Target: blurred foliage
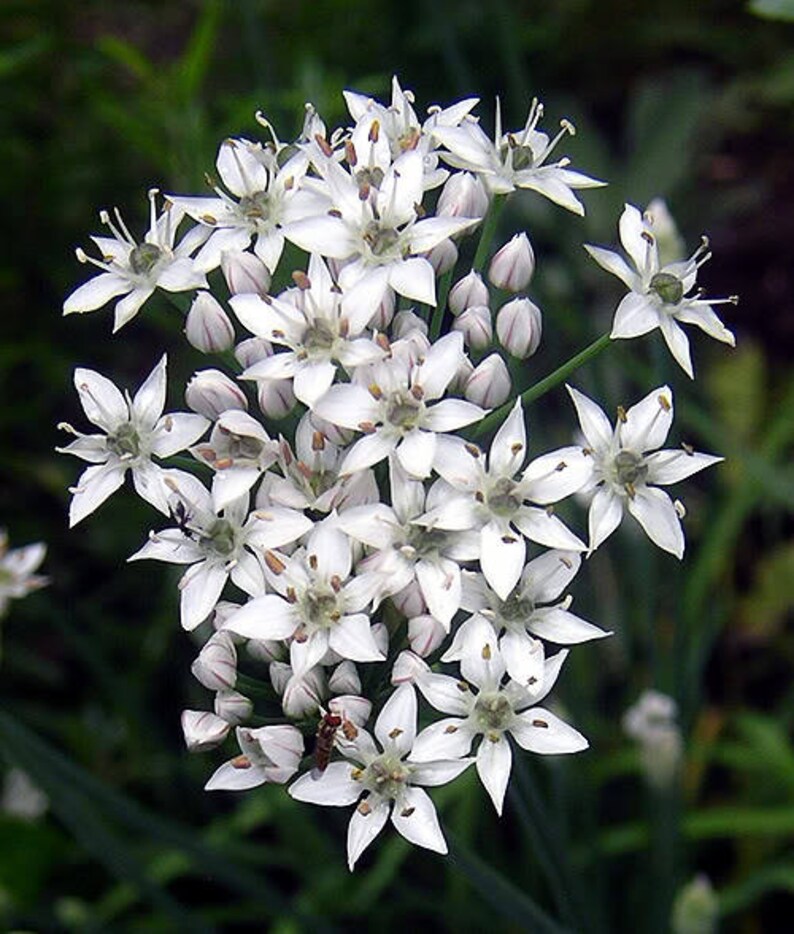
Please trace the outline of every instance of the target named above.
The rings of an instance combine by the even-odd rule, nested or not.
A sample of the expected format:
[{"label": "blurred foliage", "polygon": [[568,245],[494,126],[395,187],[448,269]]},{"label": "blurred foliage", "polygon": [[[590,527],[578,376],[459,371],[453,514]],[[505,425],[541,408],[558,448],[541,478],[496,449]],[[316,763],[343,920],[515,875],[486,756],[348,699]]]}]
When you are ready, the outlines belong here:
[{"label": "blurred foliage", "polygon": [[[5,0],[0,28],[0,190],[8,235],[0,264],[0,370],[2,459],[0,518],[16,544],[45,539],[52,587],[16,604],[5,622],[0,748],[7,763],[23,768],[51,800],[46,818],[0,817],[0,927],[50,931],[346,930],[355,923],[396,931],[413,923],[441,930],[666,931],[672,897],[699,872],[708,874],[719,897],[720,931],[780,931],[778,918],[790,916],[794,886],[794,681],[792,509],[794,498],[793,280],[794,180],[790,171],[794,97],[792,5],[788,2],[571,0],[550,4],[521,0],[435,0],[173,2]],[[578,612],[616,631],[610,640],[575,651],[558,693],[592,750],[567,762],[517,762],[504,820],[497,822],[472,774],[436,794],[452,848],[446,862],[384,838],[354,877],[343,866],[345,815],[295,804],[277,787],[234,798],[200,791],[214,760],[184,754],[178,715],[202,696],[188,674],[193,648],[176,623],[174,575],[123,565],[152,520],[142,505],[115,498],[75,533],[66,531],[66,502],[76,466],[54,456],[59,421],[79,418],[70,378],[75,363],[86,364],[135,386],[174,334],[149,310],[111,343],[107,316],[60,319],[62,297],[84,278],[70,251],[97,230],[96,210],[119,205],[133,230],[145,223],[147,188],[199,192],[225,134],[258,135],[253,113],[260,108],[286,138],[298,131],[309,99],[331,125],[344,119],[342,87],[385,95],[394,72],[424,105],[477,93],[487,126],[497,93],[512,125],[520,125],[532,94],[542,95],[551,119],[569,115],[580,130],[568,148],[577,166],[611,183],[588,197],[579,239],[610,244],[621,204],[665,196],[689,243],[708,229],[716,257],[704,272],[711,293],[740,292],[744,302],[726,316],[741,344],[732,354],[696,341],[701,380],[693,387],[673,370],[657,339],[614,348],[576,377],[579,386],[617,404],[664,380],[675,388],[681,434],[728,459],[714,479],[689,485],[688,560],[681,566],[625,533],[608,554],[597,553],[575,592]],[[605,327],[617,294],[577,247],[562,241],[560,211],[535,199],[510,208],[504,233],[527,227],[539,252],[538,296],[546,316],[545,347],[530,364],[539,378],[566,347],[583,346]],[[637,754],[620,732],[620,716],[651,685],[678,698],[688,743],[681,793],[655,794],[643,785]],[[554,398],[563,439],[571,422],[564,399]],[[182,377],[202,363],[197,355],[175,368]]]}]

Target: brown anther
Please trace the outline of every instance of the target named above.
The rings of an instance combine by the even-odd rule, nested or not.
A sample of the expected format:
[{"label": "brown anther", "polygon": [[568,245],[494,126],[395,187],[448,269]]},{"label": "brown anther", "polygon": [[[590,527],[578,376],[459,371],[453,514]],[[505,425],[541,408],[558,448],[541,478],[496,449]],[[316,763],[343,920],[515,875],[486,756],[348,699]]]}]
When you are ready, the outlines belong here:
[{"label": "brown anther", "polygon": [[388,337],[382,333],[378,333],[375,340],[379,347],[387,353],[390,353],[391,347]]},{"label": "brown anther", "polygon": [[357,164],[357,154],[354,145],[351,140],[345,140],[345,159],[352,168]]},{"label": "brown anther", "polygon": [[289,176],[284,182],[284,189],[288,191],[292,190],[295,185],[295,180],[293,176]]},{"label": "brown anther", "polygon": [[339,321],[338,330],[340,337],[345,338],[348,336],[350,328],[349,320],[346,318],[341,318]]},{"label": "brown anther", "polygon": [[222,458],[218,458],[215,463],[216,469],[220,470],[224,470],[229,468],[233,466],[234,462],[233,458],[227,456]]},{"label": "brown anther", "polygon": [[481,655],[482,659],[486,661],[490,661],[492,657],[492,650],[490,644],[487,643],[482,646]]},{"label": "brown anther", "polygon": [[481,491],[477,490],[475,494],[475,498],[477,502],[482,503],[483,503],[485,499],[484,495]]},{"label": "brown anther", "polygon": [[310,554],[308,558],[308,562],[311,569],[316,571],[318,567],[318,559],[316,554]]},{"label": "brown anther", "polygon": [[415,811],[415,807],[408,807],[403,809],[400,813],[400,817],[406,818],[410,817]]},{"label": "brown anther", "polygon": [[285,337],[285,333],[280,329],[272,329],[272,337],[277,339],[281,339]]},{"label": "brown anther", "polygon": [[668,398],[664,395],[659,395],[658,400],[659,404],[663,411],[668,412],[670,411],[672,407],[670,402]]},{"label": "brown anther", "polygon": [[374,423],[370,421],[364,421],[360,422],[358,426],[359,430],[366,434],[372,434],[376,431],[376,427]]},{"label": "brown anther", "polygon": [[617,408],[617,419],[622,423],[626,423],[627,419],[627,414],[625,408],[620,405]]},{"label": "brown anther", "polygon": [[682,441],[681,446],[685,453],[689,456],[694,456],[694,448],[690,445]]},{"label": "brown anther", "polygon": [[412,128],[408,132],[401,137],[399,141],[400,148],[403,152],[416,149],[420,140],[420,131],[416,128]]},{"label": "brown anther", "polygon": [[368,180],[359,180],[358,192],[359,200],[363,202],[368,200],[371,192],[371,186]]},{"label": "brown anther", "polygon": [[210,463],[214,462],[217,456],[215,451],[210,448],[201,450],[201,455],[203,459]]},{"label": "brown anther", "polygon": [[351,742],[356,739],[359,734],[359,730],[353,722],[344,718],[341,727],[344,738]]},{"label": "brown anther", "polygon": [[264,556],[265,563],[270,571],[278,576],[285,571],[286,566],[274,552],[267,550]]},{"label": "brown anther", "polygon": [[315,141],[325,156],[329,157],[333,155],[333,149],[325,138],[325,137],[318,133],[314,136]]},{"label": "brown anther", "polygon": [[411,395],[418,401],[423,399],[424,395],[424,391],[419,384],[414,384],[410,390]]},{"label": "brown anther", "polygon": [[286,597],[287,601],[291,604],[297,603],[297,594],[293,586],[289,586],[286,591]]},{"label": "brown anther", "polygon": [[250,768],[252,764],[249,758],[245,755],[239,755],[230,761],[230,763],[234,769],[243,770]]},{"label": "brown anther", "polygon": [[380,386],[375,383],[373,383],[368,386],[368,390],[374,399],[379,400],[383,397],[383,392]]},{"label": "brown anther", "polygon": [[339,575],[334,574],[330,579],[330,584],[332,588],[335,593],[340,593],[342,586],[342,581]]},{"label": "brown anther", "polygon": [[350,776],[352,780],[357,781],[361,778],[363,774],[363,770],[355,766],[351,771]]},{"label": "brown anther", "polygon": [[593,452],[591,448],[587,447],[583,447],[582,450],[582,454],[585,456],[592,456]]},{"label": "brown anther", "polygon": [[313,472],[311,468],[306,464],[302,460],[296,464],[298,470],[307,480],[311,480],[313,476]]},{"label": "brown anther", "polygon": [[380,122],[376,119],[371,124],[368,136],[368,140],[374,143],[378,141],[379,137],[380,126]]},{"label": "brown anther", "polygon": [[562,564],[569,570],[574,566],[570,559],[565,556],[561,555],[559,559]]},{"label": "brown anther", "polygon": [[372,811],[371,807],[367,801],[362,801],[357,805],[357,810],[360,815],[364,817],[368,816]]},{"label": "brown anther", "polygon": [[547,516],[551,516],[554,515],[555,511],[554,506],[552,505],[547,505],[544,510],[546,512]]},{"label": "brown anther", "polygon": [[293,456],[290,448],[288,442],[282,439],[280,446],[281,455],[287,467],[291,466],[293,460]]},{"label": "brown anther", "polygon": [[518,540],[514,536],[510,535],[505,535],[501,537],[502,542],[506,544],[512,544]]},{"label": "brown anther", "polygon": [[340,210],[335,208],[330,208],[327,213],[329,217],[330,216],[336,218],[341,218],[342,214]]},{"label": "brown anther", "polygon": [[447,734],[453,734],[457,732],[458,731],[458,727],[454,725],[450,725],[445,728],[444,732]]},{"label": "brown anther", "polygon": [[555,468],[555,472],[560,472],[567,468],[567,463],[564,461],[560,461]]},{"label": "brown anther", "polygon": [[475,445],[467,442],[464,446],[466,451],[474,458],[478,458],[481,454],[480,449]]},{"label": "brown anther", "polygon": [[213,226],[217,224],[217,219],[212,215],[208,214],[204,214],[200,216],[201,222]]},{"label": "brown anther", "polygon": [[514,456],[518,455],[522,450],[524,446],[521,442],[516,442],[511,445],[510,451]]},{"label": "brown anther", "polygon": [[456,684],[457,689],[462,693],[467,693],[470,689],[469,684],[465,681],[460,680]]},{"label": "brown anther", "polygon": [[548,722],[543,720],[537,719],[532,720],[532,727],[544,728],[548,728],[549,726]]},{"label": "brown anther", "polygon": [[300,644],[305,643],[308,639],[308,634],[306,630],[305,626],[301,625],[293,634],[294,641]]},{"label": "brown anther", "polygon": [[649,245],[653,246],[654,242],[654,236],[647,231],[643,230],[641,236]]},{"label": "brown anther", "polygon": [[397,739],[404,732],[400,727],[396,727],[390,731],[388,735],[390,739]]},{"label": "brown anther", "polygon": [[312,450],[318,452],[325,451],[326,439],[323,433],[319,431],[314,431],[312,435]]},{"label": "brown anther", "polygon": [[629,498],[633,500],[636,495],[636,489],[633,483],[629,482],[624,483],[624,488]]},{"label": "brown anther", "polygon": [[530,676],[527,680],[527,684],[528,686],[532,686],[537,683],[538,679],[534,676]]},{"label": "brown anther", "polygon": [[308,275],[303,270],[296,270],[292,272],[291,277],[296,286],[301,290],[308,290],[311,286],[311,282]]}]

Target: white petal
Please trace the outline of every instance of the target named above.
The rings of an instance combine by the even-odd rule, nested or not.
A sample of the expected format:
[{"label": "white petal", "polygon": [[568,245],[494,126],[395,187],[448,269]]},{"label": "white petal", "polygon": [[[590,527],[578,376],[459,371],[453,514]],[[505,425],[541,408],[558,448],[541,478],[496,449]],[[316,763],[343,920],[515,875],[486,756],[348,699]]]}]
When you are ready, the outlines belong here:
[{"label": "white petal", "polygon": [[610,337],[614,339],[631,339],[646,334],[661,325],[661,317],[658,310],[645,296],[631,291],[621,301],[616,310]]},{"label": "white petal", "polygon": [[673,398],[669,386],[663,386],[653,390],[639,402],[629,408],[626,414],[626,420],[620,426],[620,438],[622,446],[638,453],[655,450],[663,444],[669,432],[673,419]]},{"label": "white petal", "polygon": [[442,437],[437,438],[436,454],[434,468],[449,484],[458,489],[473,492],[478,488],[483,479],[482,456],[476,457],[469,452],[477,449],[467,446],[462,439],[455,437]]},{"label": "white petal", "polygon": [[92,512],[116,491],[123,483],[127,465],[116,463],[110,464],[95,465],[86,469],[79,479],[70,505],[69,516],[69,524],[71,528]]},{"label": "white petal", "polygon": [[597,452],[607,449],[611,444],[613,433],[612,427],[606,415],[598,405],[582,393],[571,386],[567,385],[568,390],[574,403],[582,431],[590,448]]},{"label": "white petal", "polygon": [[107,433],[111,433],[120,425],[129,421],[129,408],[123,395],[111,381],[93,370],[77,368],[74,373],[74,383],[87,418],[95,425],[101,428]]},{"label": "white petal", "polygon": [[654,487],[639,487],[634,497],[628,499],[627,503],[628,511],[635,517],[651,540],[661,548],[682,559],[685,545],[681,523],[675,508],[669,496],[661,490]]},{"label": "white petal", "polygon": [[427,410],[423,424],[428,429],[435,432],[449,432],[478,421],[487,414],[488,410],[470,402],[458,399],[447,399],[430,406]]},{"label": "white petal", "polygon": [[[438,711],[462,717],[467,716],[471,709],[473,700],[471,692],[462,687],[460,679],[447,675],[431,673],[419,679],[418,684],[420,691],[427,701]],[[422,756],[423,760],[445,758],[446,754],[439,753],[432,756]],[[413,750],[411,756],[416,757]]]},{"label": "white petal", "polygon": [[355,473],[378,463],[389,455],[395,448],[397,437],[386,438],[383,431],[377,431],[361,438],[349,449],[340,467],[340,475],[345,476]]},{"label": "white petal", "polygon": [[331,762],[320,777],[316,778],[311,774],[306,774],[297,779],[288,789],[289,795],[299,801],[321,805],[334,806],[344,806],[352,804],[357,801],[363,791],[360,783],[352,779],[351,775],[353,768],[349,762]]},{"label": "white petal", "polygon": [[379,408],[378,404],[371,394],[361,386],[350,384],[332,386],[314,406],[313,411],[322,418],[336,425],[357,430],[362,423],[378,421]]},{"label": "white petal", "polygon": [[435,457],[436,447],[436,435],[431,431],[424,431],[420,429],[414,429],[405,435],[396,450],[396,455],[401,465],[410,476],[422,479],[428,477],[431,473]]},{"label": "white petal", "polygon": [[358,662],[384,661],[385,657],[378,647],[374,637],[368,616],[364,614],[354,614],[342,617],[329,633],[329,647],[342,658]]},{"label": "white petal", "polygon": [[416,577],[429,611],[448,631],[452,618],[460,607],[461,585],[460,568],[455,562],[438,556],[435,560],[420,560],[416,566]]},{"label": "white petal", "polygon": [[477,223],[477,219],[457,218],[446,217],[430,217],[420,220],[412,227],[410,232],[412,253],[424,253],[428,252],[445,240],[458,234]]},{"label": "white petal", "polygon": [[168,457],[194,444],[206,431],[210,424],[209,420],[203,416],[192,413],[174,413],[163,416],[154,428],[151,443],[152,453],[159,457]]},{"label": "white petal", "polygon": [[481,531],[481,548],[480,561],[481,569],[490,586],[502,600],[506,599],[519,581],[525,563],[526,547],[524,540],[520,535],[503,532],[495,522],[489,522]]},{"label": "white petal", "polygon": [[215,564],[206,561],[189,569],[181,580],[180,612],[182,627],[189,631],[194,629],[209,616],[217,603],[228,577],[228,573],[223,565]]},{"label": "white petal", "polygon": [[144,461],[132,469],[132,476],[135,489],[139,496],[165,515],[170,515],[168,498],[171,494],[170,488],[165,485],[165,479],[169,473],[150,461]]},{"label": "white petal", "polygon": [[543,754],[554,754],[573,753],[586,749],[589,745],[586,739],[578,731],[544,708],[532,708],[519,715],[511,730],[514,737],[520,746],[528,751]]},{"label": "white petal", "polygon": [[433,723],[418,734],[411,752],[411,762],[431,761],[441,759],[458,759],[464,756],[469,752],[473,738],[471,732],[462,728],[465,721],[458,718],[446,718]]},{"label": "white petal", "polygon": [[655,242],[652,247],[643,235],[646,231],[646,226],[638,209],[632,205],[626,204],[619,221],[619,232],[622,245],[632,260],[638,271],[642,273],[649,265],[648,256],[650,251],[656,252]]},{"label": "white petal", "polygon": [[388,284],[399,294],[404,296],[410,300],[434,306],[436,303],[434,271],[429,261],[421,257],[413,257],[388,266]]},{"label": "white petal", "polygon": [[523,630],[507,630],[500,640],[499,645],[509,676],[512,680],[521,685],[527,687],[542,683],[544,659],[543,645],[540,641],[532,638]]},{"label": "white petal", "polygon": [[621,279],[626,286],[631,289],[637,284],[637,275],[619,254],[606,249],[584,243],[584,248],[589,254],[602,268]]},{"label": "white petal", "polygon": [[330,387],[336,373],[336,367],[330,360],[313,363],[309,363],[299,367],[295,374],[293,386],[296,398],[311,408],[316,402]]},{"label": "white petal", "polygon": [[519,470],[526,457],[526,431],[524,415],[520,396],[516,401],[510,413],[498,430],[492,442],[488,460],[489,470],[492,474],[511,477]]},{"label": "white petal", "polygon": [[663,450],[651,454],[646,457],[646,465],[648,469],[647,482],[652,485],[667,485],[686,478],[714,464],[721,462],[723,458],[717,456],[682,450]]},{"label": "white petal", "polygon": [[387,548],[394,542],[401,533],[401,529],[393,510],[388,506],[382,503],[375,503],[352,507],[339,516],[339,527],[349,536],[373,548],[380,550]]},{"label": "white petal", "polygon": [[544,505],[554,503],[580,490],[591,480],[593,471],[593,458],[580,447],[571,446],[553,451],[534,459],[526,468],[521,477],[521,492],[525,497],[533,502]]},{"label": "white petal", "polygon": [[421,374],[417,381],[423,388],[426,400],[433,400],[441,397],[458,371],[463,355],[463,335],[458,332],[451,332],[438,340],[429,348],[421,367]]},{"label": "white petal", "polygon": [[263,784],[266,780],[266,775],[262,767],[251,764],[247,767],[233,764],[238,760],[230,760],[219,767],[213,774],[204,786],[204,790],[209,791],[221,790],[228,791],[236,791],[247,790]]},{"label": "white petal", "polygon": [[401,755],[406,755],[412,747],[416,733],[417,700],[414,688],[409,684],[402,684],[394,691],[385,704],[375,724],[375,735],[383,748],[393,748]]},{"label": "white petal", "polygon": [[598,638],[606,637],[611,633],[596,626],[559,607],[538,608],[532,615],[528,624],[532,632],[540,638],[562,645],[577,644]]},{"label": "white petal", "polygon": [[623,514],[623,500],[608,488],[601,488],[595,494],[590,505],[588,519],[589,549],[592,552],[597,548],[611,535],[621,522]]},{"label": "white petal", "polygon": [[[459,759],[436,760],[432,761],[424,760],[412,769],[411,783],[424,786],[434,787],[446,784],[456,778],[471,764],[472,759]],[[407,760],[413,764],[413,756]]]},{"label": "white petal", "polygon": [[732,332],[726,328],[711,306],[701,301],[688,304],[684,303],[674,312],[674,316],[678,321],[695,325],[716,340],[735,346],[735,338]]},{"label": "white petal", "polygon": [[411,843],[442,854],[447,854],[447,846],[440,828],[435,808],[429,796],[421,788],[408,787],[399,805],[395,802],[391,815],[392,823],[401,835]]},{"label": "white petal", "polygon": [[569,584],[580,568],[581,556],[575,552],[555,549],[547,552],[529,562],[522,575],[521,591],[529,595],[534,604],[543,604],[557,599]]},{"label": "white petal", "polygon": [[689,340],[682,328],[677,324],[673,318],[666,315],[661,318],[660,324],[663,336],[671,353],[676,361],[690,378],[695,378],[691,359]]},{"label": "white petal", "polygon": [[145,302],[154,293],[154,287],[142,286],[134,289],[126,296],[117,303],[114,310],[114,319],[113,332],[115,333],[119,330],[135,316]]},{"label": "white petal", "polygon": [[229,616],[224,622],[222,628],[249,639],[270,639],[274,640],[285,639],[292,635],[297,625],[297,620],[292,606],[280,597],[273,594],[268,594],[250,601]]},{"label": "white petal", "polygon": [[363,812],[358,807],[354,812],[349,823],[347,839],[347,853],[349,870],[352,871],[359,857],[380,832],[385,824],[389,814],[389,804],[375,795],[370,795],[361,804],[367,806],[367,810]]},{"label": "white petal", "polygon": [[476,768],[481,780],[493,803],[497,812],[501,817],[504,798],[510,775],[512,763],[512,754],[506,736],[502,735],[494,742],[488,736],[484,735],[479,746],[476,759]]},{"label": "white petal", "polygon": [[[458,631],[458,644],[461,648],[461,672],[466,680],[484,690],[493,690],[500,684],[505,672],[505,662],[498,648],[496,634],[491,623],[482,616],[475,615],[463,624]],[[456,647],[454,641],[452,649]]]},{"label": "white petal", "polygon": [[131,291],[134,287],[129,280],[113,273],[101,273],[83,284],[70,294],[64,303],[63,314],[80,313],[95,310],[103,306],[111,299],[117,296]]},{"label": "white petal", "polygon": [[349,226],[341,219],[325,215],[299,220],[287,225],[282,231],[285,237],[307,252],[320,254],[327,257],[345,259],[357,252],[357,243]]},{"label": "white petal", "polygon": [[524,506],[513,516],[513,524],[530,540],[547,547],[567,550],[584,551],[587,547],[567,527],[556,515],[551,515],[544,509]]}]

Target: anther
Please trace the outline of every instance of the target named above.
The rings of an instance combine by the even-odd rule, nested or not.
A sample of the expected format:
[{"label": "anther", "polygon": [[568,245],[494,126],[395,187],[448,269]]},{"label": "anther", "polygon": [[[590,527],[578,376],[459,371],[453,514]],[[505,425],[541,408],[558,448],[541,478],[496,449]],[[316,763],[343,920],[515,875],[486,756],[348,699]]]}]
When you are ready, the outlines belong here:
[{"label": "anther", "polygon": [[274,552],[269,550],[265,552],[264,559],[269,570],[278,576],[286,570],[286,566],[284,562],[280,560]]}]

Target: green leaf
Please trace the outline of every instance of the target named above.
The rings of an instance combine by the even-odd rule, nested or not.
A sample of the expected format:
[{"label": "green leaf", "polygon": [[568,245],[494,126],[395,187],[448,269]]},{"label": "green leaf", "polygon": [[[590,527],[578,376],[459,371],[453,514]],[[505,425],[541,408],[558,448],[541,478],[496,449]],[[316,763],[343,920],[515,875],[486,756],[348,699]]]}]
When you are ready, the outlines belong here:
[{"label": "green leaf", "polygon": [[794,604],[794,543],[786,543],[760,557],[755,567],[755,577],[750,590],[742,598],[739,606],[738,615],[741,624],[748,630],[758,634],[762,633],[768,635],[779,631],[786,621]]},{"label": "green leaf", "polygon": [[794,0],[752,0],[749,6],[750,11],[756,15],[764,18],[790,21],[794,21]]}]

